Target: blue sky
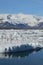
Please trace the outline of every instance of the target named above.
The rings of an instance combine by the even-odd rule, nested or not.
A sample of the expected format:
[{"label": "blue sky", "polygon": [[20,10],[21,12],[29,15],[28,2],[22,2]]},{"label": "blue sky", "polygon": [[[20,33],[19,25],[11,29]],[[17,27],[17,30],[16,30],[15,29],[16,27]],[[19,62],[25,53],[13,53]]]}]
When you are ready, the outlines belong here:
[{"label": "blue sky", "polygon": [[30,14],[43,16],[43,0],[0,0],[0,13],[15,13],[13,14],[19,13]]}]

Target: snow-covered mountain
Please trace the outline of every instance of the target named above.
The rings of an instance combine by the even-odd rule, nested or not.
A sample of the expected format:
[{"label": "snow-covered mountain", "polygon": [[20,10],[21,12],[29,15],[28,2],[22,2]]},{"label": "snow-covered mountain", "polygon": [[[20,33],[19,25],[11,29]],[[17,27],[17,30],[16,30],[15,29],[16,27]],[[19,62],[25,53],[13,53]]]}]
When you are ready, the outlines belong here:
[{"label": "snow-covered mountain", "polygon": [[18,28],[22,28],[23,30],[23,28],[36,29],[43,29],[43,17],[41,17],[33,15],[21,14],[0,14],[0,28],[2,29],[6,28],[4,29],[11,28],[11,29]]}]

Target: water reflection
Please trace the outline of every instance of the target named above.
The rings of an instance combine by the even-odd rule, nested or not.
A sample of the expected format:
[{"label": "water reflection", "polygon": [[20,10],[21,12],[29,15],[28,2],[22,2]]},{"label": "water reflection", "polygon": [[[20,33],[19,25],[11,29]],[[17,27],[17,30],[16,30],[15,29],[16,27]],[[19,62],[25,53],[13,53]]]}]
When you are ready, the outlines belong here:
[{"label": "water reflection", "polygon": [[0,54],[0,58],[15,58],[15,57],[19,58],[20,57],[21,58],[27,56],[28,56],[33,53],[36,52],[37,52],[42,49],[36,49],[38,50],[33,50],[27,51],[29,50],[20,52],[14,53],[8,53]]},{"label": "water reflection", "polygon": [[[43,65],[43,48],[42,50],[38,51],[40,50],[36,51],[30,51],[32,52],[29,51],[17,53],[9,54],[0,54],[0,65],[25,65],[23,64],[28,65]],[[1,59],[1,57],[2,57],[2,58]]]},{"label": "water reflection", "polygon": [[3,54],[5,55],[5,57],[11,58],[18,57],[22,57],[29,56],[33,51],[34,50],[30,51],[26,51],[14,53],[7,53]]}]

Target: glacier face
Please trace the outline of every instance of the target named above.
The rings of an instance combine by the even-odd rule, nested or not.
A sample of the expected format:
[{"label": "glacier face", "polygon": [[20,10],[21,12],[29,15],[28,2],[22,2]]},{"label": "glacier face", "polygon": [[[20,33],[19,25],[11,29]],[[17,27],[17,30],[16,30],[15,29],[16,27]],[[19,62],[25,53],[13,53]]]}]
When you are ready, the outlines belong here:
[{"label": "glacier face", "polygon": [[[43,29],[42,31],[43,27],[43,17],[35,16],[35,15],[21,14],[0,14],[0,52],[9,51],[9,50],[12,51],[14,50],[16,53],[16,51],[20,51],[34,48],[39,47],[43,47]],[[18,28],[18,29],[17,30],[17,28]],[[19,28],[20,28],[20,29],[19,30]],[[25,28],[25,29],[24,30],[24,28]],[[26,28],[27,28],[27,29],[26,30]],[[2,30],[1,31],[1,29],[2,29]]]},{"label": "glacier face", "polygon": [[0,28],[9,28],[13,29],[14,28],[30,28],[30,29],[32,28],[35,29],[33,28],[38,29],[36,28],[40,29],[43,29],[43,17],[36,16],[34,15],[22,14],[0,14]]},{"label": "glacier face", "polygon": [[[12,28],[11,30],[0,30],[0,52],[4,52],[6,47],[7,48],[7,50],[10,48],[12,50],[13,47],[15,53],[15,51],[19,51],[21,49],[21,52],[22,50],[25,50],[30,48],[31,49],[31,48],[43,47],[43,30],[13,30]],[[27,48],[25,48],[27,46]],[[24,46],[25,46],[25,47]]]}]

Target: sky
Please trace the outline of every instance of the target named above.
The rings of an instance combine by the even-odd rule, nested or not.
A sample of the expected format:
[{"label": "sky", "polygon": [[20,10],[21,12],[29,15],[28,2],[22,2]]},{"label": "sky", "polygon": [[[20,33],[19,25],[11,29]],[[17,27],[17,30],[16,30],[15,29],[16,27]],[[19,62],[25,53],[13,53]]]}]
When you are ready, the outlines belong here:
[{"label": "sky", "polygon": [[0,0],[0,14],[4,13],[17,14],[19,13],[30,14],[36,15],[43,16],[43,0]]}]

